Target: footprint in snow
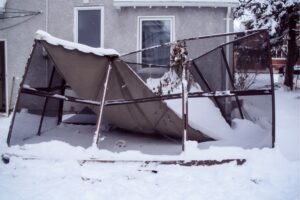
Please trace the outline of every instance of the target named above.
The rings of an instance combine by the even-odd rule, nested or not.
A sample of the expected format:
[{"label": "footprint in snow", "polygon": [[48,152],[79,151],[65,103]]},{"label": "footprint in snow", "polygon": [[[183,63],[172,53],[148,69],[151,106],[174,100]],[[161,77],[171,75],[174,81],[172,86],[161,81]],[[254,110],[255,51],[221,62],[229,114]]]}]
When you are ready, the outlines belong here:
[{"label": "footprint in snow", "polygon": [[115,146],[119,147],[120,148],[125,148],[126,146],[126,141],[122,140],[119,140],[115,142]]}]

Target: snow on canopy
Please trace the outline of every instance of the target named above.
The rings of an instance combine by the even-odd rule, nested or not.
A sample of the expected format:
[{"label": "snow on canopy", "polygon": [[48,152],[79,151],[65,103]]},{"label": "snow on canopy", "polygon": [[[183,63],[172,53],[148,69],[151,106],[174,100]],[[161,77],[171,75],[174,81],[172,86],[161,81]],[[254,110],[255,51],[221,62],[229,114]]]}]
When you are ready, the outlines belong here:
[{"label": "snow on canopy", "polygon": [[81,44],[68,41],[58,38],[55,37],[44,31],[40,30],[38,30],[35,35],[35,39],[38,40],[42,40],[47,42],[51,44],[56,46],[59,45],[63,46],[66,49],[72,50],[76,49],[84,53],[92,53],[99,56],[119,56],[119,54],[116,50],[112,49],[96,48]]}]

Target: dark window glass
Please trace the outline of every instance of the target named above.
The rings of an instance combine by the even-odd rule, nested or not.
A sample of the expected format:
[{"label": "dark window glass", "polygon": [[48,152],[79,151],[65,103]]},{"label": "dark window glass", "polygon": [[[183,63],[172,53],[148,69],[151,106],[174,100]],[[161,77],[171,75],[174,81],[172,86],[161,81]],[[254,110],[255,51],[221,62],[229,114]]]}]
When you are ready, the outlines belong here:
[{"label": "dark window glass", "polygon": [[84,44],[87,45],[94,47],[100,47],[101,43],[100,41],[101,35],[101,10],[79,10],[78,13],[78,43]]},{"label": "dark window glass", "polygon": [[[147,21],[142,21],[142,48],[145,48],[165,43],[170,42],[171,27],[170,20],[150,20],[152,21],[145,20]],[[143,52],[142,57],[142,61],[143,63],[152,64],[167,64],[169,63],[170,53],[170,47],[162,47],[164,48],[159,48],[151,50],[145,51]]]}]

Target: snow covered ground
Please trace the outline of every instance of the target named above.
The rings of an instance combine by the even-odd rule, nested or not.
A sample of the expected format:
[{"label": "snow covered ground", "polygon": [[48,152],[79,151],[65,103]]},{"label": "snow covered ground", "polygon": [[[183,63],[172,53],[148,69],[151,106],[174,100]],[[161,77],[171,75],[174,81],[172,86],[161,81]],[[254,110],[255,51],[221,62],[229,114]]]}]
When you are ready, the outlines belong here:
[{"label": "snow covered ground", "polygon": [[[114,133],[113,137],[103,134],[103,140],[110,140],[110,148],[102,145],[101,150],[91,148],[92,138],[85,135],[95,128],[91,126],[83,126],[63,125],[54,131],[45,133],[41,138],[36,137],[27,140],[21,145],[8,148],[5,144],[10,118],[0,117],[0,154],[6,153],[17,155],[10,157],[9,164],[0,163],[0,199],[115,199],[261,199],[296,200],[300,198],[300,91],[285,91],[281,88],[276,90],[276,149],[244,149],[236,147],[211,147],[199,150],[195,142],[189,142],[185,153],[180,153],[180,145],[158,138],[148,138],[149,145],[143,149],[134,140],[134,136],[129,140],[119,133]],[[199,166],[187,167],[175,165],[164,165],[137,163],[87,163],[80,166],[79,159],[94,158],[124,160],[169,160],[180,159],[184,160],[199,159],[205,160],[209,159],[216,160],[238,158],[248,160],[244,165],[238,166],[234,163],[211,166]],[[40,159],[23,160],[20,156]]]}]

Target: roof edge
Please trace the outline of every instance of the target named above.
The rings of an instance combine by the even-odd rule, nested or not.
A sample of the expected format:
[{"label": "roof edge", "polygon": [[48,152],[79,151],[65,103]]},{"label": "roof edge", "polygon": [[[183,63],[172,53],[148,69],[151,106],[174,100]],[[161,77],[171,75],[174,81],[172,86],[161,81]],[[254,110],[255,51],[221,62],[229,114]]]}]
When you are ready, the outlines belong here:
[{"label": "roof edge", "polygon": [[236,7],[240,4],[238,0],[213,1],[205,0],[194,1],[196,0],[185,1],[181,1],[177,0],[178,1],[172,0],[163,1],[161,0],[152,1],[146,0],[113,0],[113,5],[118,8],[127,7],[167,7],[215,7]]}]

